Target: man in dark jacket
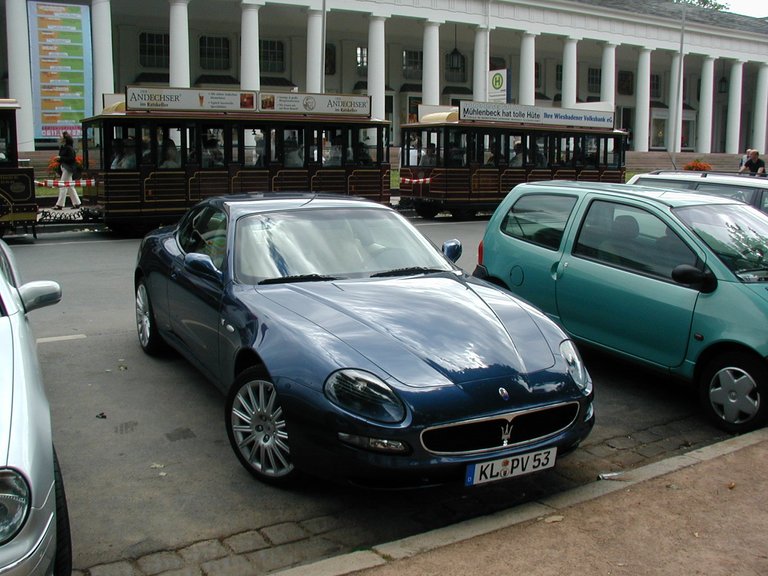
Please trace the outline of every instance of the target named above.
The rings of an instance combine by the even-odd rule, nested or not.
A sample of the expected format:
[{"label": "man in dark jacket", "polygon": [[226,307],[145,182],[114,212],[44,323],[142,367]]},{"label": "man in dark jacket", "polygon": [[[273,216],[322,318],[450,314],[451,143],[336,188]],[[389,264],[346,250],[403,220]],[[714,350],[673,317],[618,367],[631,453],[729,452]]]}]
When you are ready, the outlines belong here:
[{"label": "man in dark jacket", "polygon": [[766,176],[765,161],[759,158],[759,152],[756,150],[751,150],[749,159],[744,164],[739,171],[741,173],[748,171],[752,175]]}]

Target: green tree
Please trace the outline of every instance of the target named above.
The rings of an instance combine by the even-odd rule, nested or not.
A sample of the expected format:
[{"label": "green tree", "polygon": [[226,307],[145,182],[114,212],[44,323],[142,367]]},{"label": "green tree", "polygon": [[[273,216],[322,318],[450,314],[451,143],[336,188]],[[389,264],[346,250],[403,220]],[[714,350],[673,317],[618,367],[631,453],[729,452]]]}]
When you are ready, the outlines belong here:
[{"label": "green tree", "polygon": [[677,3],[682,3],[701,7],[715,10],[724,11],[729,8],[729,4],[725,3],[718,2],[715,0],[673,0]]}]

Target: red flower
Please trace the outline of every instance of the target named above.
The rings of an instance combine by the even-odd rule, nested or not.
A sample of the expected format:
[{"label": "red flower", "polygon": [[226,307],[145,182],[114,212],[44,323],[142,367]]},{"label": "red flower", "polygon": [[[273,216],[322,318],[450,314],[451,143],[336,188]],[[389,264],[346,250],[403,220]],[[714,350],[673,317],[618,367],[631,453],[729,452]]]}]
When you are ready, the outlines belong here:
[{"label": "red flower", "polygon": [[[58,156],[52,156],[49,161],[48,168],[49,174],[53,176],[57,176],[61,175],[60,162]],[[83,159],[82,155],[76,155],[75,161],[78,169],[82,170],[83,166]]]},{"label": "red flower", "polygon": [[697,159],[690,162],[684,166],[684,170],[695,171],[711,171],[712,167],[710,164]]}]

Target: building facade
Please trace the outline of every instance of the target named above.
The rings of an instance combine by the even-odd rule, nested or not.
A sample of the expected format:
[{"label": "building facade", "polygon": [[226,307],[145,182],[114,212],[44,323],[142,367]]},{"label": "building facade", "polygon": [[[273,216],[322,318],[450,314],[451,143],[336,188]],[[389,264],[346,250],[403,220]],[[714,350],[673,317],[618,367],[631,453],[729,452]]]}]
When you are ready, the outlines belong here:
[{"label": "building facade", "polygon": [[[632,2],[619,0],[537,1],[488,0],[72,0],[68,2],[46,1],[45,5],[78,5],[88,7],[91,25],[93,110],[97,113],[104,105],[104,95],[123,92],[126,85],[284,90],[314,93],[359,93],[371,95],[373,116],[393,121],[392,143],[399,144],[399,125],[415,118],[419,104],[450,105],[462,100],[487,101],[489,70],[501,70],[506,78],[506,101],[524,105],[573,107],[578,102],[599,101],[615,108],[617,127],[630,130],[633,151],[653,150],[737,153],[747,147],[766,150],[768,126],[768,21],[659,0]],[[0,0],[6,41],[0,48],[0,95],[17,99],[22,106],[18,119],[20,150],[31,150],[47,143],[36,137],[32,95],[34,61],[30,51],[30,11],[33,3],[26,0]]]}]

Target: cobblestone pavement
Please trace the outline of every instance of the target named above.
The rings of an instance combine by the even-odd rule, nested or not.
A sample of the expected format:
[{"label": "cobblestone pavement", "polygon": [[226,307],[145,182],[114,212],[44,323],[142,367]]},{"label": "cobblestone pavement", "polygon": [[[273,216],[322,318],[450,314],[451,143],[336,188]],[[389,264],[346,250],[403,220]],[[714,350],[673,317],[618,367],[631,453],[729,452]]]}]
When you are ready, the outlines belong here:
[{"label": "cobblestone pavement", "polygon": [[[50,242],[44,250],[27,250],[28,273],[43,277],[42,261],[52,268],[51,254],[74,254],[63,280],[72,287],[70,303],[35,318],[45,329],[37,335],[53,336],[81,330],[91,336],[90,345],[77,344],[81,354],[73,354],[66,343],[48,344],[42,349],[48,385],[58,408],[55,420],[73,518],[76,576],[264,574],[401,539],[497,512],[594,482],[599,474],[628,470],[719,441],[725,436],[702,420],[689,391],[659,376],[601,355],[584,355],[595,382],[597,425],[579,449],[558,461],[555,468],[539,474],[471,489],[445,487],[409,492],[367,492],[312,482],[294,492],[257,485],[235,461],[221,424],[222,397],[181,359],[146,364],[135,342],[132,290],[126,292],[117,309],[112,296],[123,289],[123,273],[130,270],[136,254],[130,242],[95,244],[88,249],[99,267],[101,301],[95,297],[91,277],[96,265],[78,266],[83,260],[80,250],[68,247],[56,252]],[[158,398],[168,399],[181,407],[169,422]],[[154,467],[155,463],[174,463],[174,472],[161,481]],[[181,431],[196,440],[181,444],[170,438]],[[107,413],[110,420],[94,419],[94,415]],[[119,372],[109,359],[119,359]],[[144,428],[133,434],[139,420]]]},{"label": "cobblestone pavement", "polygon": [[567,456],[551,471],[479,489],[467,490],[457,487],[397,493],[410,504],[391,508],[386,505],[387,497],[376,497],[381,493],[371,493],[370,507],[358,510],[345,510],[338,514],[260,527],[244,532],[198,542],[176,550],[162,550],[149,554],[75,571],[75,576],[249,576],[264,574],[365,548],[507,508],[594,481],[602,474],[627,470],[705,446],[728,437],[705,424],[697,414],[683,419],[637,431],[630,435],[609,436],[598,428],[578,450]]}]

